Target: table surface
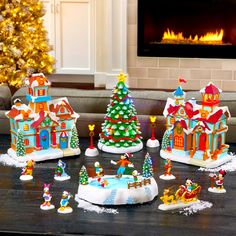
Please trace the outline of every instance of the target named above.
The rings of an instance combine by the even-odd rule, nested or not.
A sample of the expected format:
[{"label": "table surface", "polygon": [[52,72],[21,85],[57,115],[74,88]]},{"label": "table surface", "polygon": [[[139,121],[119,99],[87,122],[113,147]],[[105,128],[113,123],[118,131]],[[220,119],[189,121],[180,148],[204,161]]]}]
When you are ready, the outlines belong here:
[{"label": "table surface", "polygon": [[[74,210],[72,214],[64,215],[57,214],[56,210],[48,211],[41,211],[39,207],[43,201],[42,196],[43,192],[42,187],[44,183],[52,183],[51,192],[53,196],[53,204],[58,208],[62,192],[68,189],[73,195],[77,193],[79,178],[79,171],[82,165],[85,165],[89,170],[93,170],[93,165],[95,161],[99,161],[103,167],[106,174],[115,174],[115,169],[110,163],[110,159],[119,160],[119,155],[104,153],[100,153],[99,157],[85,157],[84,154],[85,149],[88,145],[88,139],[80,139],[80,140],[81,155],[74,157],[67,157],[63,159],[67,164],[67,172],[71,176],[71,180],[63,182],[55,182],[53,177],[57,164],[57,160],[43,162],[37,163],[34,172],[34,180],[27,182],[22,182],[19,178],[22,169],[0,165],[0,232],[6,232],[10,234],[17,233],[42,234],[58,234],[109,235],[180,235],[185,236],[198,235],[236,235],[235,231],[236,215],[236,189],[235,172],[228,172],[225,178],[225,187],[227,190],[227,194],[214,194],[207,191],[209,184],[209,172],[204,172],[198,171],[198,167],[190,166],[178,163],[173,163],[173,173],[177,178],[171,182],[158,179],[164,170],[163,166],[164,162],[159,155],[159,150],[148,150],[153,160],[155,176],[159,189],[159,196],[151,202],[143,205],[124,206],[114,207],[120,213],[114,214],[87,212],[77,207],[77,203],[73,200],[70,201]],[[186,177],[192,178],[203,187],[199,197],[200,199],[213,203],[213,207],[204,210],[190,216],[185,216],[177,211],[165,212],[158,210],[158,206],[161,202],[159,198],[163,191],[163,187],[184,184]],[[141,171],[143,162],[147,150],[145,147],[144,150],[134,154],[133,162],[137,170]],[[6,153],[10,143],[10,137],[7,135],[0,135],[0,153]],[[231,145],[230,151],[234,152],[236,149],[236,145]]]}]

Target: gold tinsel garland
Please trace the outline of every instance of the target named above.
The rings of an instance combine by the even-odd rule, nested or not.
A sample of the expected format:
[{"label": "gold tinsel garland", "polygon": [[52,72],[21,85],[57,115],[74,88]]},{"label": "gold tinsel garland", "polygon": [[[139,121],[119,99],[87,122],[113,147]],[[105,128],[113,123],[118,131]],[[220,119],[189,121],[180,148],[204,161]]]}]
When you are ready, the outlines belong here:
[{"label": "gold tinsel garland", "polygon": [[19,87],[21,86],[24,78],[35,72],[42,72],[46,74],[51,74],[54,69],[54,59],[48,52],[53,49],[49,45],[47,38],[47,33],[43,24],[42,18],[44,14],[44,11],[42,2],[38,0],[2,0],[0,3],[0,84],[6,83],[12,86]]}]

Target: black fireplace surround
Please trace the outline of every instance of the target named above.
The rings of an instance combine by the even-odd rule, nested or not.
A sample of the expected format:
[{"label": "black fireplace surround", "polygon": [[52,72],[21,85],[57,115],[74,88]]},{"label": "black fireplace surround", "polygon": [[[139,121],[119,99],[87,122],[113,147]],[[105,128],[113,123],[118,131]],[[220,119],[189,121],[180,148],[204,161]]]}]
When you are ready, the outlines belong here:
[{"label": "black fireplace surround", "polygon": [[[188,57],[193,58],[197,57],[202,58],[236,58],[236,0],[138,0],[138,56],[175,57]],[[211,42],[205,43],[200,42],[196,43],[190,40],[180,41],[171,40],[163,41],[163,35],[168,29],[176,34],[182,32],[184,38],[189,40],[190,34],[193,38],[195,35],[202,36],[210,32],[215,32],[219,33],[223,29],[223,37],[220,43]]]}]

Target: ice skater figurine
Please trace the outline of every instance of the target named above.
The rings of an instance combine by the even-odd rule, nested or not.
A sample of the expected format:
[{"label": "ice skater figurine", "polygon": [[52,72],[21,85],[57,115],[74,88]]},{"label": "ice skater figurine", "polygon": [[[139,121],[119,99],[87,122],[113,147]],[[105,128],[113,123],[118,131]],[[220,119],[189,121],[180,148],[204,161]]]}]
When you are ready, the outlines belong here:
[{"label": "ice skater figurine", "polygon": [[54,179],[60,181],[62,181],[70,179],[70,176],[65,172],[66,164],[67,163],[62,162],[64,161],[59,160],[57,166],[57,168],[54,175]]},{"label": "ice skater figurine", "polygon": [[104,176],[104,171],[99,162],[95,162],[94,164],[96,176],[99,177]]},{"label": "ice skater figurine", "polygon": [[96,180],[99,182],[100,186],[104,188],[105,187],[108,185],[108,182],[105,178],[101,177],[100,177]]},{"label": "ice skater figurine", "polygon": [[137,183],[138,179],[139,174],[137,170],[134,170],[132,173],[133,179],[135,183],[136,181]]},{"label": "ice skater figurine", "polygon": [[32,160],[28,160],[30,161],[27,161],[26,166],[22,169],[22,173],[21,174],[20,179],[24,181],[27,180],[32,180],[33,178],[33,171],[35,163],[36,162]]},{"label": "ice skater figurine", "polygon": [[226,188],[225,190],[223,183],[224,185],[224,178],[226,174],[226,171],[221,169],[220,170],[218,176],[216,174],[212,174],[212,172],[209,176],[211,181],[211,185],[208,189],[208,191],[216,193],[226,193]]},{"label": "ice skater figurine", "polygon": [[164,174],[160,176],[160,179],[167,180],[175,179],[176,178],[175,176],[171,174],[172,166],[171,160],[168,158],[165,160],[165,162],[164,166],[165,170]]},{"label": "ice skater figurine", "polygon": [[50,190],[51,184],[47,184],[45,183],[43,187],[44,194],[43,192],[44,203],[40,205],[40,208],[43,210],[50,210],[55,208],[56,207],[52,204],[51,203],[52,196],[50,192]]},{"label": "ice skater figurine", "polygon": [[58,213],[65,214],[67,214],[73,212],[73,210],[69,205],[69,201],[71,197],[72,199],[73,195],[72,195],[67,191],[63,191],[62,197],[60,203],[60,208],[57,209]]},{"label": "ice skater figurine", "polygon": [[118,168],[116,177],[119,178],[121,178],[125,171],[128,165],[128,167],[133,167],[133,165],[129,160],[129,158],[133,157],[133,155],[129,153],[125,153],[124,155],[121,155],[120,160],[116,162],[112,160],[111,159],[111,164],[118,165],[120,165],[120,167]]}]

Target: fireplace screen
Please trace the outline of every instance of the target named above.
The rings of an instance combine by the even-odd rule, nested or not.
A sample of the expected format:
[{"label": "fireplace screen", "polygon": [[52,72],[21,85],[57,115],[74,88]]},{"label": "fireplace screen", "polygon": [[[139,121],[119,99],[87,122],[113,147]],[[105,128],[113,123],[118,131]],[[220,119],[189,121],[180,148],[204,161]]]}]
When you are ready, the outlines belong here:
[{"label": "fireplace screen", "polygon": [[236,58],[236,0],[138,0],[138,56],[183,57],[221,58]]}]

